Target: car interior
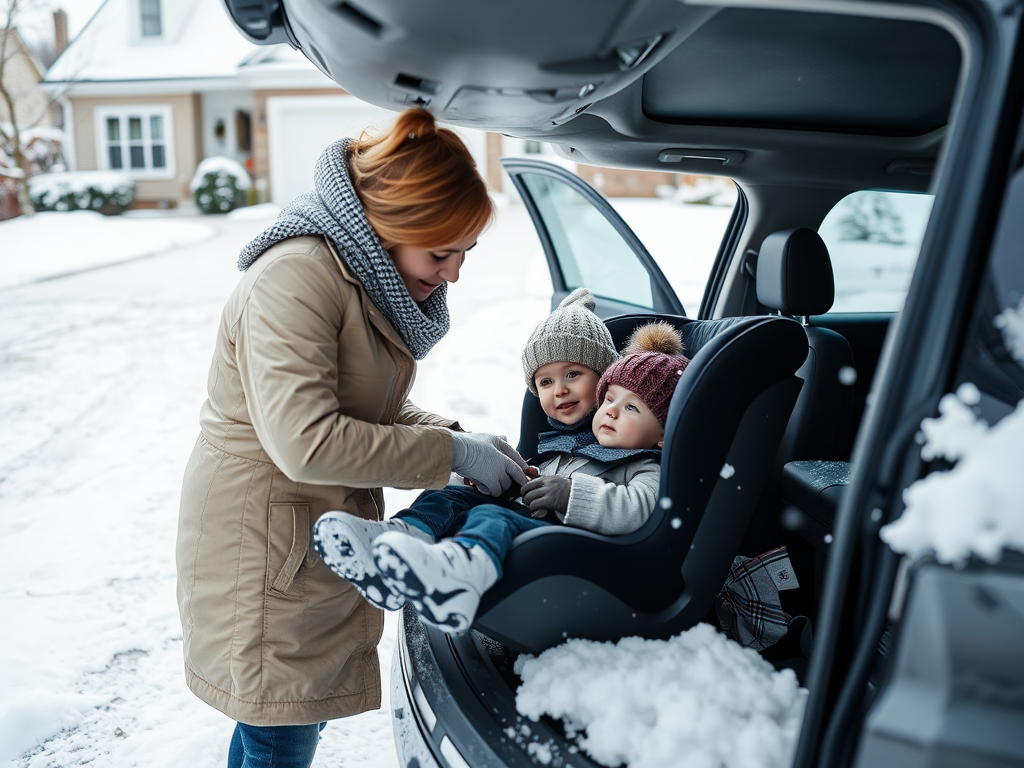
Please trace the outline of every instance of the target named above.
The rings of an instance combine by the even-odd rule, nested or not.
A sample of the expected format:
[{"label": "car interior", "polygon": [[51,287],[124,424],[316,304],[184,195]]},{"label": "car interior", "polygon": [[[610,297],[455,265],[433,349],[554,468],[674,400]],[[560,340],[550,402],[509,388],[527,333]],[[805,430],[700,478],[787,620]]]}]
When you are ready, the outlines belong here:
[{"label": "car interior", "polygon": [[[518,537],[504,563],[505,575],[484,597],[473,626],[515,650],[537,654],[568,636],[611,641],[630,635],[665,639],[705,619],[725,581],[768,479],[801,383],[794,374],[807,357],[807,340],[798,323],[769,316],[700,321],[664,315],[657,317],[676,324],[692,357],[674,394],[667,418],[658,506],[644,525],[634,533],[611,537],[565,526],[544,527]],[[536,396],[524,398],[521,454],[534,459],[538,432],[548,428]],[[617,316],[606,323],[619,347],[637,326],[653,319],[651,314]],[[717,482],[726,466],[734,468],[728,482]]]},{"label": "car interior", "polygon": [[[471,728],[491,745],[501,743],[502,723],[515,722],[513,661],[520,652],[537,653],[569,636],[605,640],[631,635],[665,637],[713,617],[713,603],[734,559],[786,545],[802,586],[782,597],[786,612],[817,620],[837,507],[851,476],[855,442],[889,330],[899,311],[830,311],[842,285],[819,227],[838,202],[859,191],[927,193],[933,189],[964,84],[968,43],[953,16],[924,5],[761,3],[661,0],[488,3],[286,0],[272,12],[224,0],[241,32],[256,42],[290,42],[349,93],[383,107],[426,106],[442,121],[550,144],[562,158],[587,165],[727,177],[737,186],[737,199],[699,308],[682,309],[660,271],[651,267],[651,304],[637,307],[609,295],[603,316],[619,345],[636,325],[657,316],[681,328],[691,360],[672,401],[662,467],[661,508],[638,532],[614,539],[578,530],[539,530],[521,536],[509,554],[505,577],[485,596],[472,633],[451,639],[405,615],[401,659],[407,687],[452,729]],[[554,238],[540,211],[533,219],[552,266],[553,304],[577,286],[551,253]],[[524,399],[520,451],[529,457],[544,426],[535,397]],[[806,646],[784,641],[762,655],[802,676],[806,667]],[[450,701],[427,695],[415,676],[425,665],[437,670],[452,693]],[[561,727],[554,721],[537,725],[557,737]],[[501,764],[517,764],[514,752],[501,752]],[[572,764],[592,765],[579,754]]]}]

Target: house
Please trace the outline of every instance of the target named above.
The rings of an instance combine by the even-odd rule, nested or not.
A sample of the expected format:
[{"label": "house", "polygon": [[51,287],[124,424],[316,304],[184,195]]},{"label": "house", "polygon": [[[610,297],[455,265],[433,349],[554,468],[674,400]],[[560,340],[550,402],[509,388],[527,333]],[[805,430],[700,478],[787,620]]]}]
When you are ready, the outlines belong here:
[{"label": "house", "polygon": [[[227,156],[248,166],[262,199],[283,203],[311,188],[313,167],[322,149],[338,138],[393,119],[393,113],[366,104],[348,95],[290,46],[256,46],[245,40],[232,24],[220,2],[206,0],[106,0],[49,70],[43,84],[63,105],[67,138],[66,157],[73,170],[123,170],[135,178],[137,207],[175,207],[191,199],[189,184],[200,160],[212,156]],[[485,139],[482,133],[475,140],[475,151],[485,155]]]},{"label": "house", "polygon": [[[0,29],[0,54],[2,58],[1,68],[4,90],[15,103],[17,124],[21,127],[56,125],[50,97],[40,86],[45,74],[45,69],[24,43],[16,28]],[[13,122],[6,99],[0,99],[0,122],[7,123]]]}]

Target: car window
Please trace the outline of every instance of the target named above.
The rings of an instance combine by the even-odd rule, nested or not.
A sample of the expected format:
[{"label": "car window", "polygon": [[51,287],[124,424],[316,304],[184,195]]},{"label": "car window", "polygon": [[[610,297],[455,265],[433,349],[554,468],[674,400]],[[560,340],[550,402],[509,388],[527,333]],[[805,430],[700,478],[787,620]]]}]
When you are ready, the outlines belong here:
[{"label": "car window", "polygon": [[1020,244],[1024,238],[1024,169],[1016,172],[1009,185],[987,268],[978,290],[974,313],[963,348],[956,383],[971,383],[979,389],[979,401],[976,405],[979,415],[990,424],[998,422],[1024,399],[1024,265]]},{"label": "car window", "polygon": [[560,263],[567,289],[586,286],[595,294],[649,309],[654,307],[653,296],[647,271],[608,220],[577,191],[552,178],[536,174],[527,174],[523,179],[543,217]]},{"label": "car window", "polygon": [[916,262],[933,201],[932,195],[878,191],[858,191],[842,199],[826,216],[819,228],[819,234],[827,245],[832,262],[835,279],[835,300],[830,312],[896,312],[902,308]]},{"label": "car window", "polygon": [[700,305],[716,258],[736,202],[736,189],[730,180],[723,178],[709,179],[698,177],[691,183],[682,183],[659,198],[614,198],[609,201],[646,247],[661,269],[690,316],[695,316]]},{"label": "car window", "polygon": [[[693,311],[700,305],[707,282],[736,200],[736,188],[726,178],[677,176],[672,184],[662,183],[666,174],[633,171],[627,180],[634,186],[646,187],[648,196],[612,197],[605,200],[644,245],[684,308]],[[652,278],[640,258],[599,207],[573,187],[548,175],[516,171],[542,215],[568,291],[586,285],[597,296],[649,310],[667,311],[652,294]],[[594,182],[600,184],[601,171],[595,174]]]}]

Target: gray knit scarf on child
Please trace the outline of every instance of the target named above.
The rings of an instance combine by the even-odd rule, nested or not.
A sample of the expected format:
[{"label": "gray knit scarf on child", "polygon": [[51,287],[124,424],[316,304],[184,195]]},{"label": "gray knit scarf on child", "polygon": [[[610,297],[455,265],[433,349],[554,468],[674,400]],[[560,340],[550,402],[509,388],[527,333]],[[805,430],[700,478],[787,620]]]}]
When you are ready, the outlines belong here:
[{"label": "gray knit scarf on child", "polygon": [[360,281],[375,306],[397,331],[416,360],[422,359],[449,330],[449,318],[446,300],[446,284],[442,284],[421,304],[413,300],[394,264],[367,220],[350,178],[345,153],[352,140],[342,139],[329,146],[319,158],[314,171],[314,191],[298,196],[282,210],[276,222],[246,245],[238,258],[238,268],[244,272],[268,247],[287,239],[307,235],[323,236],[330,240],[348,267]]},{"label": "gray knit scarf on child", "polygon": [[609,448],[601,445],[592,430],[593,413],[571,425],[565,425],[548,417],[548,422],[555,430],[538,434],[538,455],[542,457],[550,453],[565,453],[603,464],[608,468],[644,456],[660,459],[661,449],[635,449]]}]

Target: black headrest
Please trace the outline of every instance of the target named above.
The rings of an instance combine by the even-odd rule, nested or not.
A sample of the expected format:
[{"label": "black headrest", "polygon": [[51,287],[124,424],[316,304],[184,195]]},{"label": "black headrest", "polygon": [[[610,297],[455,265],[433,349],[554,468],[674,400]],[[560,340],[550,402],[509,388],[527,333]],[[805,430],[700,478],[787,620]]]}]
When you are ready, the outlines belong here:
[{"label": "black headrest", "polygon": [[817,232],[806,227],[775,232],[765,238],[758,256],[756,282],[757,296],[760,303],[783,314],[800,316],[823,314],[831,308],[835,294],[834,277],[827,247]]}]

